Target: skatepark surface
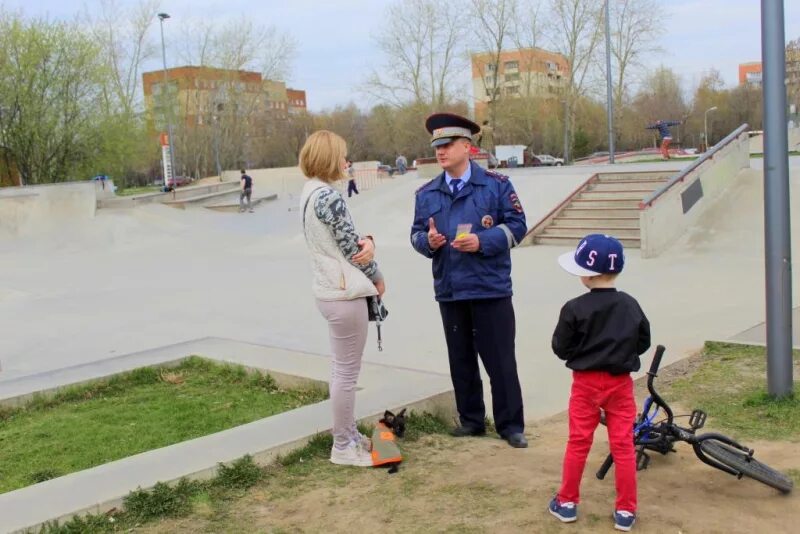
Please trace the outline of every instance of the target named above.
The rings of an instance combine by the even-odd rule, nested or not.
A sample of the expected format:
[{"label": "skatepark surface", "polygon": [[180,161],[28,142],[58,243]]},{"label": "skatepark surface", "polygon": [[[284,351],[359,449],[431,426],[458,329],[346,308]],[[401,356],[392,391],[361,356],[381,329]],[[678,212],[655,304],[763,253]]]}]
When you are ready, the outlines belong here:
[{"label": "skatepark surface", "polygon": [[[176,210],[162,205],[98,211],[95,217],[51,231],[0,240],[0,319],[5,334],[0,338],[0,390],[6,380],[209,336],[328,355],[328,331],[311,294],[310,271],[301,228],[297,189],[290,188],[252,213],[218,213],[203,209]],[[730,339],[765,320],[762,161],[753,159],[751,167],[732,177],[728,190],[674,246],[655,259],[642,260],[638,250],[627,250],[625,270],[617,285],[637,298],[651,321],[653,342],[666,345],[668,363],[700,348],[706,339]],[[378,352],[372,324],[365,354],[366,361],[447,373],[448,363],[439,314],[433,295],[430,261],[412,251],[408,238],[416,190],[425,182],[412,173],[388,180],[348,200],[358,231],[376,236],[378,261],[386,279],[389,317],[383,328],[384,352]],[[512,251],[517,358],[528,420],[564,410],[571,376],[550,350],[550,340],[562,303],[584,291],[579,280],[563,272],[555,260],[568,247],[530,246]],[[677,170],[685,162],[509,170],[531,226],[595,172]],[[799,207],[800,157],[790,161],[793,215]],[[792,233],[795,249],[800,235],[797,217],[792,218]],[[269,189],[270,181],[256,178],[256,188]],[[792,299],[797,300],[798,284],[794,279]]]}]

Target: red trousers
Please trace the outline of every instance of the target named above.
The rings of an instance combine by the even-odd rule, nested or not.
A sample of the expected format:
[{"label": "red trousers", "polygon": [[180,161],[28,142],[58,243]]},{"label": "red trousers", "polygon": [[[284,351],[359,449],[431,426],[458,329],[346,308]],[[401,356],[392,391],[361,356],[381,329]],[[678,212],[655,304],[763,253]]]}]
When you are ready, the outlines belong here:
[{"label": "red trousers", "polygon": [[664,159],[670,159],[669,152],[669,147],[671,143],[672,138],[664,138],[661,142],[661,152]]},{"label": "red trousers", "polygon": [[600,408],[605,412],[610,450],[613,455],[617,497],[615,509],[636,513],[637,507],[636,465],[633,437],[633,427],[636,416],[636,406],[633,394],[633,383],[629,374],[615,375],[601,371],[574,371],[569,408],[569,436],[563,464],[562,483],[557,495],[558,503],[571,502],[580,503],[580,484],[588,454],[591,448],[595,431],[600,421]]}]

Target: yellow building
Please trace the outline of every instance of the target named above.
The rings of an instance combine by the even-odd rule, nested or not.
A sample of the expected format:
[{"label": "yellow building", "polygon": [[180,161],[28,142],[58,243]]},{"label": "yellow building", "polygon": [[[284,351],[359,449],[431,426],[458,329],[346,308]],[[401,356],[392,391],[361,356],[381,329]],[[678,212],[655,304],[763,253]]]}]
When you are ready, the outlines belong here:
[{"label": "yellow building", "polygon": [[503,51],[497,59],[493,53],[478,53],[471,56],[473,94],[475,99],[475,115],[479,120],[485,116],[490,102],[508,98],[532,97],[551,98],[556,97],[564,93],[568,81],[569,67],[568,61],[563,55],[538,48],[524,48],[512,50]]},{"label": "yellow building", "polygon": [[[143,90],[145,105],[155,131],[165,131],[168,111],[175,125],[179,124],[189,128],[206,124],[224,115],[228,117],[239,117],[256,129],[265,121],[286,119],[290,110],[300,106],[305,107],[305,92],[288,89],[283,81],[263,80],[260,72],[220,69],[208,67],[183,66],[166,70],[167,84],[164,89],[164,71],[160,70],[143,73]],[[302,100],[294,96],[291,105],[289,96],[299,92],[303,94]],[[254,136],[260,132],[253,131]]]}]

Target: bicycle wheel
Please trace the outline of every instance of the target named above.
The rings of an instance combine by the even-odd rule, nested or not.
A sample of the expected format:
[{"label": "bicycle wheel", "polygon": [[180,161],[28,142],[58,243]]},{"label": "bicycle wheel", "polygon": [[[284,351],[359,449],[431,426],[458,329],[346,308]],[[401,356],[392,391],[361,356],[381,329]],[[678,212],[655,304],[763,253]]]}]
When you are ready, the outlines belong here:
[{"label": "bicycle wheel", "polygon": [[701,451],[719,462],[726,465],[748,477],[763,483],[784,493],[790,493],[793,487],[793,482],[790,478],[753,458],[748,456],[743,452],[720,441],[713,439],[703,440],[700,444]]}]

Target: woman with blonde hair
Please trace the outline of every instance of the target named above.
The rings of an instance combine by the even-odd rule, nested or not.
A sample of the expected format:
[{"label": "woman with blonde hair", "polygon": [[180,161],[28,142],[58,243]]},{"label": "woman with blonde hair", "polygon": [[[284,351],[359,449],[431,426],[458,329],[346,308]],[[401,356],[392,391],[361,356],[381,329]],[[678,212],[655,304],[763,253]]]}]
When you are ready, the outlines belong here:
[{"label": "woman with blonde hair", "polygon": [[374,244],[371,237],[357,234],[343,196],[331,184],[346,177],[346,143],[340,136],[322,129],[310,135],[300,153],[299,165],[307,180],[300,199],[306,241],[311,257],[313,276],[312,288],[319,310],[328,323],[333,354],[330,387],[330,397],[333,409],[333,432],[334,442],[330,459],[333,464],[360,466],[371,466],[370,441],[357,430],[354,415],[356,386],[367,336],[368,318],[367,297],[383,294],[385,287],[382,275],[374,259]]}]

